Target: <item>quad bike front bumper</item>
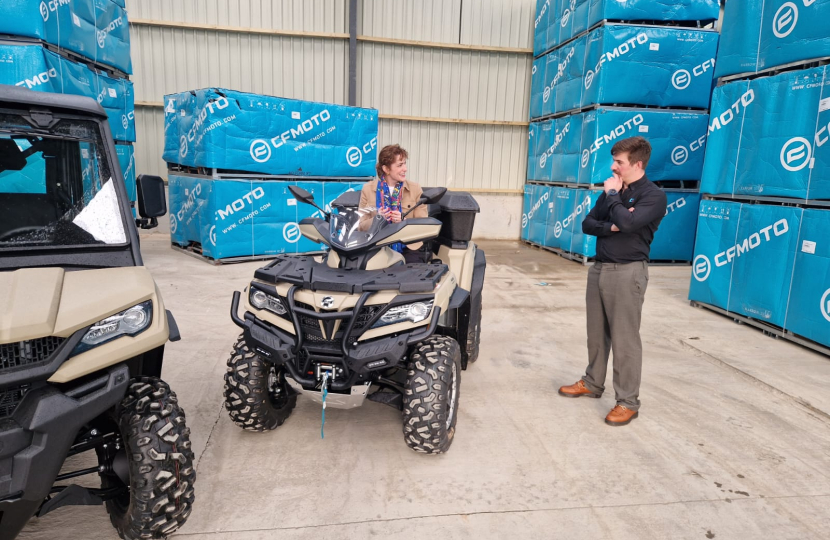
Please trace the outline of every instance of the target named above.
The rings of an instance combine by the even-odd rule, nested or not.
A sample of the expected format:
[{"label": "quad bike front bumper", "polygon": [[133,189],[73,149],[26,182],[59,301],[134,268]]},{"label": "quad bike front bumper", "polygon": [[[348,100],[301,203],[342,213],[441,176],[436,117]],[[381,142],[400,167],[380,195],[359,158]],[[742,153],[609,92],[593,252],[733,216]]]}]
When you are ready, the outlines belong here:
[{"label": "quad bike front bumper", "polygon": [[[435,333],[441,313],[440,307],[434,307],[428,325],[415,328],[411,331],[361,342],[357,341],[363,330],[354,330],[357,317],[371,293],[363,293],[353,309],[335,312],[317,312],[297,306],[293,299],[293,293],[289,293],[287,300],[295,331],[294,335],[259,319],[253,313],[247,312],[240,319],[238,312],[241,293],[236,291],[233,296],[231,311],[232,321],[243,330],[245,342],[265,360],[284,367],[295,381],[306,388],[314,388],[317,384],[317,376],[311,368],[314,363],[332,363],[342,369],[342,376],[335,378],[330,387],[333,391],[349,390],[353,385],[366,382],[370,373],[387,369],[398,365],[405,356],[409,347],[427,338]],[[300,317],[326,321],[341,319],[345,325],[345,329],[336,344],[336,349],[322,350],[306,338],[310,335],[300,321]]]},{"label": "quad bike front bumper", "polygon": [[0,540],[11,540],[19,533],[31,516],[35,514],[49,493],[74,440],[83,425],[117,404],[125,395],[130,378],[128,366],[121,364],[110,368],[99,376],[68,389],[59,389],[54,385],[46,384],[29,389],[9,417],[0,420]]}]

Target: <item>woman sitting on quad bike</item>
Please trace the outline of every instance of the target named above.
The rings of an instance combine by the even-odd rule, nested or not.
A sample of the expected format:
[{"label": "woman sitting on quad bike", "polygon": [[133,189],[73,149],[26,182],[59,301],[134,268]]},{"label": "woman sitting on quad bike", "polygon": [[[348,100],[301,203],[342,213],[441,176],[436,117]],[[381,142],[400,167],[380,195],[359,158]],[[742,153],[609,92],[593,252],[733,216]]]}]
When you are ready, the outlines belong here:
[{"label": "woman sitting on quad bike", "polygon": [[[371,180],[364,185],[361,191],[359,208],[377,208],[379,213],[384,216],[388,223],[397,223],[406,218],[424,218],[428,217],[427,205],[420,205],[405,218],[401,217],[418,204],[423,192],[419,184],[406,179],[408,152],[397,144],[385,146],[379,153],[376,168],[379,180]],[[424,262],[421,250],[424,242],[418,242],[405,246],[399,242],[389,247],[402,254],[407,263],[415,263]]]}]

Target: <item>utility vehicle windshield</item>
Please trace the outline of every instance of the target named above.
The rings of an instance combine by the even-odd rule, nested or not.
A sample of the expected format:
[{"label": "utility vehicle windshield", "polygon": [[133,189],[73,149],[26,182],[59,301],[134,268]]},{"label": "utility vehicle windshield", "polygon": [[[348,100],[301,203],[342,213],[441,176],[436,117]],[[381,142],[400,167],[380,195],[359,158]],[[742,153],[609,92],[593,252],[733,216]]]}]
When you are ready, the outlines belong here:
[{"label": "utility vehicle windshield", "polygon": [[15,249],[116,245],[126,243],[125,226],[105,149],[97,124],[90,121],[54,117],[55,124],[47,129],[35,128],[21,115],[0,111],[0,252]]}]

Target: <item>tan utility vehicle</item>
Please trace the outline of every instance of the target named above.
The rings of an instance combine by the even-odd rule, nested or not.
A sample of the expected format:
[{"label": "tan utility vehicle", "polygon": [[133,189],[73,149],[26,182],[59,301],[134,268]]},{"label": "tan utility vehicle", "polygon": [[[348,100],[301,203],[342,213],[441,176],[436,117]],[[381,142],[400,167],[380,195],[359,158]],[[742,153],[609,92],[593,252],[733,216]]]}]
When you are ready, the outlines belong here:
[{"label": "tan utility vehicle", "polygon": [[[150,229],[166,211],[163,181],[157,177],[140,176],[137,186],[140,220],[134,219],[104,110],[93,99],[36,92],[0,85],[0,540],[14,539],[32,515],[42,516],[62,506],[104,504],[121,538],[162,538],[183,524],[191,511],[195,475],[188,428],[175,394],[160,378],[165,342],[179,340],[178,329],[141,257],[136,225]],[[88,475],[98,475],[84,482],[85,487],[66,481]]]},{"label": "tan utility vehicle", "polygon": [[[225,379],[225,403],[233,421],[244,429],[262,431],[280,426],[294,408],[298,393],[335,408],[359,407],[366,398],[402,409],[405,442],[416,451],[431,454],[447,452],[453,440],[458,413],[460,372],[478,358],[482,291],[486,263],[484,253],[470,240],[478,204],[469,194],[438,188],[427,190],[419,204],[430,204],[432,217],[408,219],[391,225],[373,209],[357,208],[359,192],[349,192],[333,203],[337,214],[318,208],[326,218],[307,218],[299,224],[303,236],[331,247],[321,262],[310,256],[281,256],[256,272],[244,299],[244,316],[239,318],[240,292],[234,293],[231,316],[244,331],[235,344]],[[421,263],[406,264],[402,255],[389,247],[399,242],[407,244],[425,241]],[[295,199],[317,207],[310,192],[291,186]]]}]

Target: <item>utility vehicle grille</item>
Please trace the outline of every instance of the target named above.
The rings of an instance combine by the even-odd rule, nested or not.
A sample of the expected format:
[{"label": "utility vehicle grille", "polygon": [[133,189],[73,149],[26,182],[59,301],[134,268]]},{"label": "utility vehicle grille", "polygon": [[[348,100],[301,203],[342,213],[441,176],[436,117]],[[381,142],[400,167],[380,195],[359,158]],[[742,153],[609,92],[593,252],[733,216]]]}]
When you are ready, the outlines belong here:
[{"label": "utility vehicle grille", "polygon": [[11,416],[23,398],[27,390],[25,386],[20,386],[2,390],[0,390],[0,419],[1,419]]},{"label": "utility vehicle grille", "polygon": [[371,306],[364,306],[360,311],[358,315],[353,328],[356,330],[363,329],[371,320],[382,308],[382,306],[376,305]]},{"label": "utility vehicle grille", "polygon": [[0,372],[17,367],[35,364],[45,361],[50,357],[65,340],[65,338],[55,337],[46,337],[37,339],[12,343],[0,344]]}]

